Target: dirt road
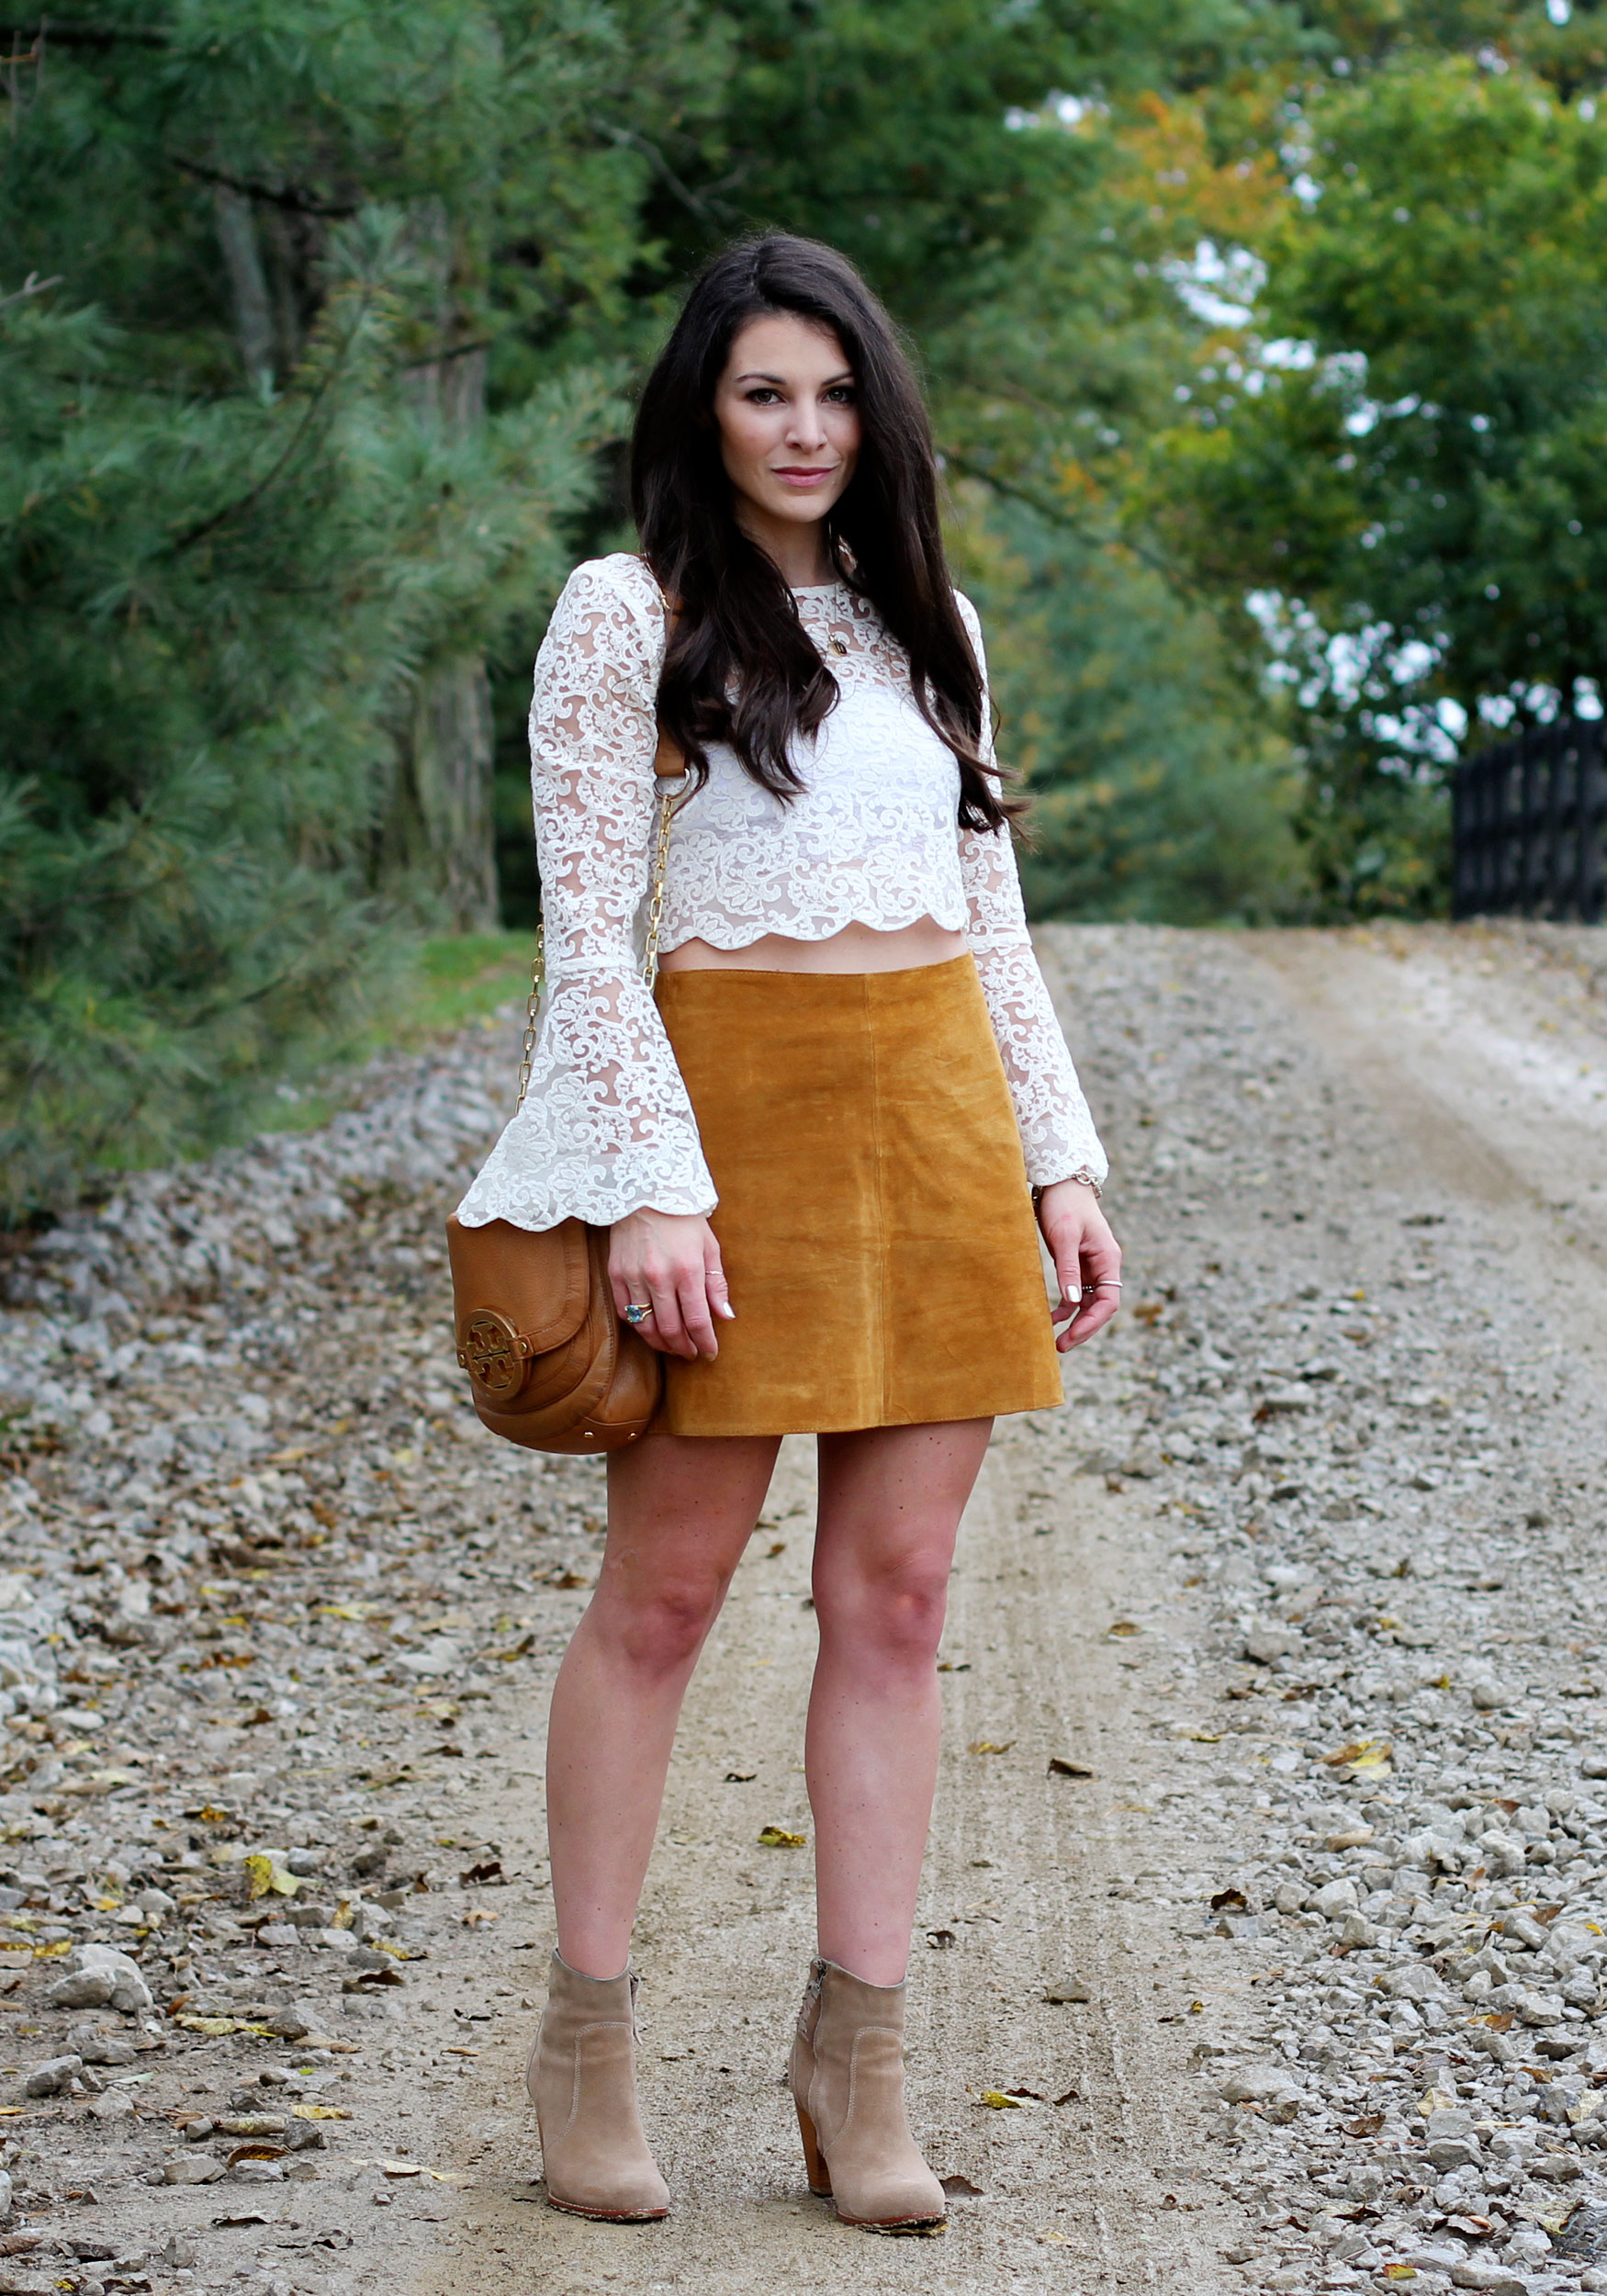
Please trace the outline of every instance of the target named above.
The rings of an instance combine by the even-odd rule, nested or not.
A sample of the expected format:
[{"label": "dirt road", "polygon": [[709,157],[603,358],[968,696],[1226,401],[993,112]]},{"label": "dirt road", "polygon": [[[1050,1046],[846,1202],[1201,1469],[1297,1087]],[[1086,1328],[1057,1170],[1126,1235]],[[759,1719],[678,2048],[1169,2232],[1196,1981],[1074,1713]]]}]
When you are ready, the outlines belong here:
[{"label": "dirt road", "polygon": [[[810,1446],[793,1441],[690,1699],[640,1932],[646,2114],[677,2206],[658,2228],[588,2228],[545,2210],[520,2077],[550,1936],[539,1784],[546,1686],[596,1565],[599,1471],[502,1454],[456,1401],[442,1331],[438,1216],[497,1106],[506,1045],[490,1037],[382,1077],[346,1129],[137,1190],[22,1266],[0,1337],[0,1400],[11,1412],[0,1649],[17,1656],[0,1935],[18,2100],[7,2153],[26,2272],[43,2286],[315,2291],[893,2290],[1216,2290],[1607,2287],[1598,1980],[1607,1948],[1607,1709],[1598,1667],[1607,1029],[1591,934],[1222,936],[1058,928],[1042,945],[1118,1171],[1110,1205],[1129,1250],[1127,1316],[1071,1364],[1066,1408],[1002,1426],[963,1530],[944,1655],[949,1735],[914,1968],[913,2114],[954,2204],[943,2239],[891,2243],[844,2231],[807,2197],[781,2068],[810,1952],[808,1850],[761,1847],[764,1828],[810,1833],[798,1752],[810,1656]],[[96,1939],[131,1954],[150,2009],[52,2009],[47,1989]],[[29,2069],[77,2056],[52,2095],[24,2095]]]}]

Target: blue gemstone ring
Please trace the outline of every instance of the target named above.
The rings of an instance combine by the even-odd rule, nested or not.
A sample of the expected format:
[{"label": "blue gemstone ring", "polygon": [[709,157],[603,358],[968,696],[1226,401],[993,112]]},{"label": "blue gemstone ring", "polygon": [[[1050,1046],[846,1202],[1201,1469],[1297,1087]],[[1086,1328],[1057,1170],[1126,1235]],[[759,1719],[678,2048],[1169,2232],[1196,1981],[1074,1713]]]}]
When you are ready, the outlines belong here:
[{"label": "blue gemstone ring", "polygon": [[654,1311],[651,1304],[636,1303],[632,1302],[624,1311],[624,1318],[633,1327],[640,1325],[651,1317]]}]

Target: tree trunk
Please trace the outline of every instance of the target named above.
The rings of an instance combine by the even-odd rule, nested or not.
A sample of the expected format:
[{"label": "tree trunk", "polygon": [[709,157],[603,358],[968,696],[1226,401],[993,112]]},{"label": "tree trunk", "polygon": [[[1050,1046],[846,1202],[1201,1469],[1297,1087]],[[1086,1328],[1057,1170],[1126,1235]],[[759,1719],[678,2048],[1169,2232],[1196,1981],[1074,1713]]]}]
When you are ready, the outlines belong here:
[{"label": "tree trunk", "polygon": [[[436,896],[448,929],[463,932],[496,930],[500,921],[492,805],[493,729],[489,684],[482,658],[456,656],[428,661],[420,672],[404,749],[403,844],[412,848],[415,864]],[[450,293],[451,239],[448,217],[441,201],[419,201],[411,218],[416,254],[438,280],[437,334],[441,354],[408,370],[405,388],[421,414],[449,437],[463,437],[480,426],[485,415],[487,354],[482,345],[455,349],[452,338],[462,330]]]},{"label": "tree trunk", "polygon": [[230,279],[242,360],[252,388],[259,392],[271,388],[274,381],[275,327],[267,283],[261,258],[252,202],[246,196],[230,186],[219,185],[215,193],[215,211],[219,242]]},{"label": "tree trunk", "polygon": [[489,683],[482,658],[467,656],[432,664],[417,683],[408,747],[412,799],[421,834],[420,857],[439,896],[449,929],[461,932],[493,931],[500,924],[491,805],[493,730]]}]

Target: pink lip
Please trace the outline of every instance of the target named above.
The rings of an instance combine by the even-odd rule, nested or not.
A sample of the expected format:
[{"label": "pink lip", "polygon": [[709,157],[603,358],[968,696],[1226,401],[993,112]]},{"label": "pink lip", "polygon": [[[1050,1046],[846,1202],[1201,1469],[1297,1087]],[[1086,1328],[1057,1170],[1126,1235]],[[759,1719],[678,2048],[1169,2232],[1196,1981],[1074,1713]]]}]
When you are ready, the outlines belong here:
[{"label": "pink lip", "polygon": [[800,488],[815,486],[835,475],[833,468],[812,468],[798,467],[777,468],[771,473],[785,484]]}]

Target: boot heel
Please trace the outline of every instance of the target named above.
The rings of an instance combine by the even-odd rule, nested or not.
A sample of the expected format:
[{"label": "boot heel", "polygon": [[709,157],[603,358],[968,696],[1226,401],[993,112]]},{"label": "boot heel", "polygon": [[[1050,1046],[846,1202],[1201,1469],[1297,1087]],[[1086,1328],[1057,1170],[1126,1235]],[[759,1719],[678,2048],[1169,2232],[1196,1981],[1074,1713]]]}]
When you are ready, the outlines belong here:
[{"label": "boot heel", "polygon": [[818,2144],[813,2122],[802,2103],[795,2103],[805,2161],[809,2189],[815,2197],[830,2198],[832,2189],[829,2172]]}]

